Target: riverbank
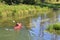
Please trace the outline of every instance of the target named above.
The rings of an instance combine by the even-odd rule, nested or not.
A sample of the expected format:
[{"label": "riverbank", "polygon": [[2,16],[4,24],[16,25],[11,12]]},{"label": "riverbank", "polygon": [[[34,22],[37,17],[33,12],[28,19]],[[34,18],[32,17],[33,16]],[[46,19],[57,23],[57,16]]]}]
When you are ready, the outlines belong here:
[{"label": "riverbank", "polygon": [[21,4],[19,5],[9,5],[11,6],[7,5],[3,4],[4,5],[0,5],[0,20],[1,18],[0,22],[0,26],[2,26],[3,22],[4,23],[3,27],[5,25],[6,27],[8,23],[10,27],[11,25],[12,24],[13,26],[12,22],[10,21],[17,20],[15,21],[22,19],[23,18],[30,17],[36,15],[44,14],[45,13],[49,13],[51,10],[47,7],[45,7],[41,8],[40,6],[32,5]]},{"label": "riverbank", "polygon": [[30,5],[21,4],[19,5],[10,5],[12,6],[6,5],[0,5],[0,16],[4,17],[3,16],[5,17],[11,15],[12,16],[13,15],[17,15],[15,16],[20,15],[21,16],[22,15],[26,16],[27,15],[32,14],[32,15],[40,13],[40,14],[43,13],[47,13],[51,10],[47,7],[45,7],[41,8],[40,6]]},{"label": "riverbank", "polygon": [[48,3],[41,3],[40,6],[42,5],[42,7],[44,7],[55,8],[59,9],[60,8],[60,4],[56,4]]}]

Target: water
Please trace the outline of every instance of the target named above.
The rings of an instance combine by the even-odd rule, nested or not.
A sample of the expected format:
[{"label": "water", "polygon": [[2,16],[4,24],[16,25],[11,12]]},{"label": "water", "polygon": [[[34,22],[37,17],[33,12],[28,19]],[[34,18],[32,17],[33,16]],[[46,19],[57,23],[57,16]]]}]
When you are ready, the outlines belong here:
[{"label": "water", "polygon": [[[46,32],[47,27],[49,24],[53,24],[57,22],[60,22],[60,12],[59,11],[58,12],[51,12],[51,13],[45,14],[45,13],[43,15],[34,16],[34,17],[27,17],[27,18],[21,20],[22,23],[23,23],[23,29],[22,30],[20,30],[20,32],[14,32],[12,31],[13,34],[13,37],[12,37],[13,39],[10,38],[11,40],[60,40],[60,35],[51,34],[52,33]],[[3,40],[3,38],[1,40]],[[8,40],[7,38],[6,40]],[[26,27],[28,27],[26,28]],[[29,28],[27,29],[27,28]],[[9,33],[10,33],[11,31]],[[3,34],[1,33],[3,35]],[[1,36],[0,37],[1,38]],[[30,29],[31,28],[31,29]],[[4,33],[4,32],[3,32]],[[12,35],[12,34],[11,35]]]},{"label": "water", "polygon": [[[53,17],[48,17],[46,13],[46,15],[44,14],[45,15],[41,15],[36,18],[32,18],[30,23],[33,24],[31,29],[29,30],[30,36],[31,39],[29,40],[60,40],[60,36],[54,34],[48,33],[50,32],[45,32],[45,30],[46,30],[48,25],[51,24],[58,22],[60,22],[60,14],[57,14],[57,15],[54,13],[49,16],[53,15],[51,16]],[[45,20],[48,19],[50,19],[46,21],[42,21]]]}]

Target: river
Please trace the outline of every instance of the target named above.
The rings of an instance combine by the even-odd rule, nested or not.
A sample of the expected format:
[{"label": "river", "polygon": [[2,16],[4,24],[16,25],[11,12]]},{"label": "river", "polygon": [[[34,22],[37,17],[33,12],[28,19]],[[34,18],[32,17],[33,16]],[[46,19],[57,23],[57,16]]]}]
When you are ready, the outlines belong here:
[{"label": "river", "polygon": [[[24,23],[26,24],[24,25],[30,27],[31,25],[31,29],[24,29],[20,30],[24,32],[21,32],[21,36],[23,36],[23,38],[21,37],[20,36],[21,40],[60,40],[60,36],[58,35],[53,34],[46,31],[48,25],[53,24],[59,22],[60,22],[60,15],[59,11],[56,12],[47,14],[39,15],[35,17],[31,17],[24,19],[26,21]],[[24,30],[26,31],[23,31]],[[22,33],[23,33],[23,34],[22,35]]]},{"label": "river", "polygon": [[[59,22],[60,22],[60,11],[56,11],[52,12],[54,11],[51,12],[46,14],[46,13],[40,15],[36,15],[32,17],[26,17],[26,18],[21,20],[20,22],[22,22],[23,26],[23,27],[20,31],[16,33],[15,31],[13,34],[13,39],[9,38],[12,40],[60,40],[60,35],[56,35],[48,32],[46,30],[48,26],[48,25],[53,24]],[[10,33],[10,32],[9,31],[9,33]],[[2,35],[3,35],[3,34],[2,33]],[[0,36],[0,38],[1,38],[1,37]],[[3,39],[3,38],[2,37],[2,39]]]}]

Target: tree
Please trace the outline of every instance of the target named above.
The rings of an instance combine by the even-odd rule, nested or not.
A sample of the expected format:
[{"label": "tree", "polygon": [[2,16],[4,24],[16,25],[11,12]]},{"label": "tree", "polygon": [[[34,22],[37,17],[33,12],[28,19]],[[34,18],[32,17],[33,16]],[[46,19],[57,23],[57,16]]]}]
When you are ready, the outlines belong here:
[{"label": "tree", "polygon": [[26,4],[35,4],[35,0],[23,0],[23,3]]},{"label": "tree", "polygon": [[7,4],[12,5],[12,0],[2,0]]},{"label": "tree", "polygon": [[20,0],[13,0],[11,1],[15,4],[19,4],[20,2]]},{"label": "tree", "polygon": [[43,3],[45,1],[46,0],[41,0],[39,1]]},{"label": "tree", "polygon": [[1,1],[5,1],[6,4],[10,5],[15,4],[19,4],[21,0],[3,0]]}]

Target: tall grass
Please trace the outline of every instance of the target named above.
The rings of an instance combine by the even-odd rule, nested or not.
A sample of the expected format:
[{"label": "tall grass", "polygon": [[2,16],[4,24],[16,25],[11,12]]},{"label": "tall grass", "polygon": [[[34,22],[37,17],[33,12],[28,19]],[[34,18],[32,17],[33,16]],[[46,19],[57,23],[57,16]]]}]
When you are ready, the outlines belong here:
[{"label": "tall grass", "polygon": [[[49,13],[50,11],[51,10],[47,7],[45,7],[41,8],[40,6],[36,6],[30,5],[21,4],[19,5],[10,5],[12,6],[6,5],[0,5],[0,18],[2,17],[2,19],[0,19],[0,25],[0,26],[3,25],[4,22],[6,27],[8,25],[6,24],[12,25],[8,23],[11,23],[12,20],[20,20],[20,19],[32,16],[36,15],[40,15],[42,13]],[[7,24],[6,23],[7,21]]]}]

